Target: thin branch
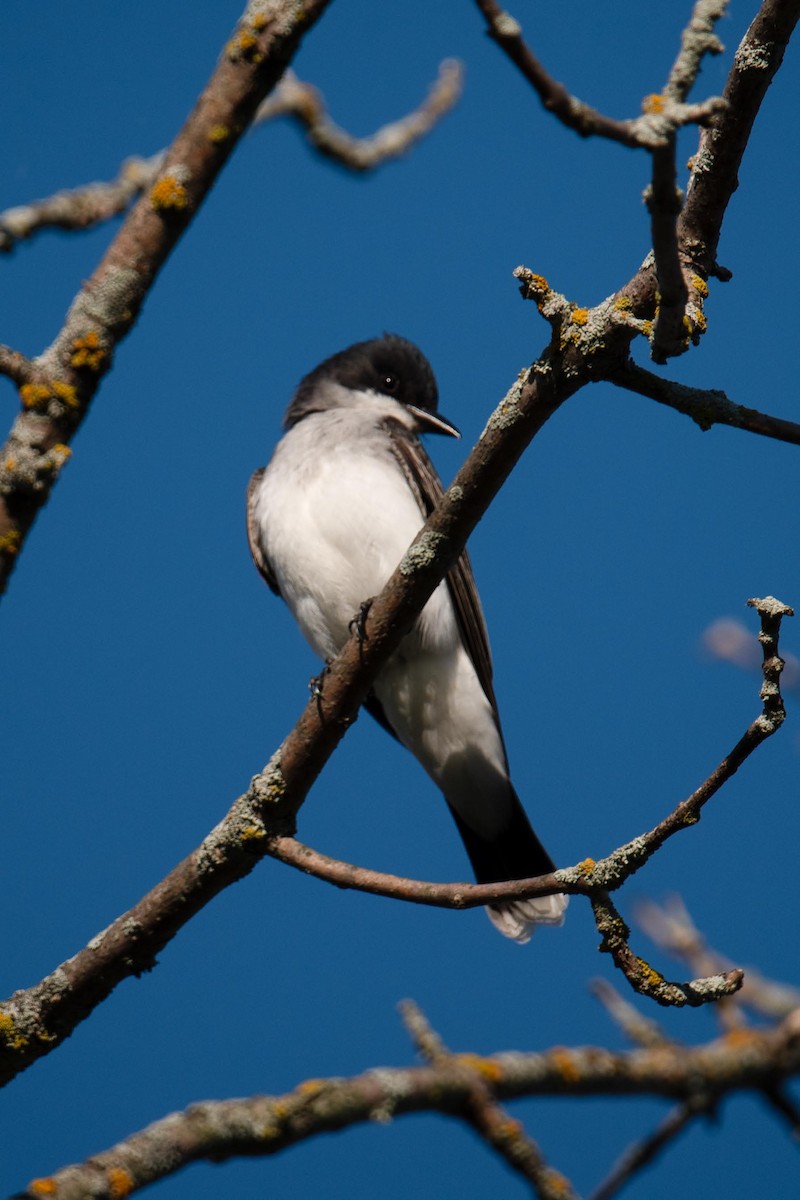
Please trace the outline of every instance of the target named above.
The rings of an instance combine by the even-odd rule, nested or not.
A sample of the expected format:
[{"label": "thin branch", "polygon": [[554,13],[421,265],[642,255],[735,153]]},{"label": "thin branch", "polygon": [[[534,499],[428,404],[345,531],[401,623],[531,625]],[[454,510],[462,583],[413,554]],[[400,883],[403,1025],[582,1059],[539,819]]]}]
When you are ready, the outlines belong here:
[{"label": "thin branch", "polygon": [[[659,948],[687,963],[691,969],[704,973],[729,969],[732,965],[729,958],[710,946],[695,925],[682,899],[674,894],[661,905],[645,900],[637,905],[635,914],[638,925]],[[748,966],[745,984],[736,998],[737,1004],[771,1020],[783,1019],[800,1007],[800,989],[768,978]]]},{"label": "thin branch", "polygon": [[628,359],[624,366],[607,376],[608,380],[618,386],[656,401],[688,416],[705,432],[717,423],[795,445],[800,445],[800,424],[774,417],[735,403],[721,390],[696,388],[675,381],[665,380]]},{"label": "thin branch", "polygon": [[646,1048],[671,1046],[675,1044],[673,1039],[669,1038],[662,1026],[651,1018],[644,1017],[635,1006],[622,996],[615,987],[604,979],[598,978],[591,982],[590,987],[593,994],[604,1006],[610,1015],[618,1024],[623,1032],[633,1044]]},{"label": "thin branch", "polygon": [[126,210],[134,199],[152,183],[163,161],[164,151],[148,158],[132,157],[124,161],[114,180],[91,183],[77,188],[60,190],[52,196],[8,209],[0,214],[0,253],[10,253],[18,242],[29,239],[44,229],[53,228],[70,231],[87,229],[113,218]]},{"label": "thin branch", "polygon": [[453,1055],[430,1025],[423,1013],[413,1001],[407,1000],[399,1005],[404,1023],[419,1053],[432,1065],[437,1067],[454,1066],[466,1071],[472,1090],[472,1097],[464,1116],[485,1142],[506,1162],[508,1166],[532,1185],[533,1194],[540,1200],[577,1200],[576,1194],[564,1176],[547,1165],[536,1142],[527,1136],[521,1123],[511,1117],[495,1099],[486,1072],[475,1069],[468,1056]]},{"label": "thin branch", "polygon": [[611,900],[609,894],[601,889],[594,889],[590,897],[596,925],[602,936],[600,951],[611,955],[615,965],[625,976],[633,989],[639,994],[650,998],[660,1005],[667,1007],[697,1007],[716,1002],[735,993],[742,985],[745,973],[739,968],[681,983],[668,980],[645,960],[630,949],[630,929]]},{"label": "thin branch", "polygon": [[359,172],[367,172],[406,153],[429,132],[458,101],[463,89],[463,69],[457,61],[447,60],[440,65],[438,76],[422,104],[406,116],[381,128],[369,137],[356,138],[335,124],[327,113],[321,93],[311,85],[297,79],[292,72],[288,72],[277,89],[260,107],[256,115],[256,122],[282,115],[293,116],[305,132],[311,145],[323,155],[345,168]]},{"label": "thin branch", "polygon": [[[712,98],[700,104],[688,105],[671,90],[656,98],[650,97],[646,100],[644,114],[634,119],[614,120],[571,95],[567,89],[548,72],[523,39],[521,24],[494,0],[476,0],[477,5],[487,22],[489,35],[520,71],[536,92],[544,107],[566,126],[584,137],[599,136],[632,148],[652,149],[665,145],[665,140],[674,135],[675,130],[686,125],[707,123],[720,106],[720,98]],[[678,61],[686,70],[690,60],[683,52]],[[700,7],[716,6],[716,0],[699,0]],[[648,102],[658,98],[658,105]]]},{"label": "thin branch", "polygon": [[793,1100],[784,1089],[776,1087],[762,1088],[762,1093],[770,1108],[782,1118],[788,1126],[792,1136],[796,1141],[800,1141],[800,1108]]},{"label": "thin branch", "polygon": [[652,357],[656,363],[665,363],[669,357],[682,353],[689,345],[684,319],[688,293],[680,259],[677,232],[677,220],[682,208],[683,196],[677,185],[677,175],[675,159],[675,135],[669,138],[666,146],[653,151],[652,183],[645,192],[645,199],[651,219],[651,235],[658,282],[658,302],[651,340]]},{"label": "thin branch", "polygon": [[[369,137],[356,138],[338,127],[328,116],[321,94],[311,85],[301,81],[288,70],[271,95],[262,102],[251,121],[251,128],[285,114],[294,117],[305,131],[311,144],[322,154],[346,168],[360,172],[372,170],[406,152],[427,134],[459,100],[463,85],[463,71],[459,63],[449,60],[440,65],[438,77],[425,100],[418,108],[401,119],[385,126]],[[114,179],[59,191],[52,196],[8,209],[0,214],[0,253],[9,252],[21,241],[49,228],[73,231],[93,227],[123,213],[135,198],[151,186],[162,166],[166,150],[149,157],[131,157],[124,161]],[[227,127],[221,125],[211,134],[219,140],[228,140]]]},{"label": "thin branch", "polygon": [[612,1200],[635,1175],[654,1160],[695,1118],[708,1110],[707,1104],[684,1103],[675,1107],[651,1134],[633,1144],[625,1151],[601,1185],[591,1195],[589,1200]]},{"label": "thin branch", "polygon": [[[659,298],[652,334],[652,357],[657,364],[688,350],[690,340],[699,341],[698,322],[687,319],[689,293],[681,259],[678,234],[678,221],[684,197],[677,183],[676,156],[676,132],[674,128],[666,135],[663,147],[654,148],[652,154],[652,182],[644,195],[650,215],[653,251],[658,282]],[[722,46],[714,31],[715,25],[725,15],[728,0],[696,0],[690,21],[683,33],[680,51],[672,68],[662,95],[650,97],[646,105],[654,112],[668,111],[670,105],[682,105],[697,80],[704,55],[721,53]]]},{"label": "thin branch", "polygon": [[754,1032],[746,1055],[726,1037],[700,1047],[676,1048],[666,1056],[662,1048],[615,1053],[596,1047],[556,1048],[540,1053],[505,1052],[486,1057],[473,1054],[449,1055],[444,1062],[406,1069],[382,1067],[351,1078],[309,1079],[284,1096],[205,1102],[166,1117],[84,1162],[30,1183],[17,1200],[39,1200],[47,1194],[63,1200],[119,1200],[198,1161],[220,1162],[242,1156],[267,1157],[314,1137],[369,1121],[383,1123],[410,1113],[435,1112],[471,1121],[475,1076],[485,1080],[497,1102],[529,1096],[599,1096],[650,1095],[668,1097],[687,1105],[711,1105],[734,1091],[776,1089],[800,1072],[800,1021],[791,1018],[776,1028]]},{"label": "thin branch", "polygon": [[4,590],[24,540],[51,491],[57,473],[51,461],[55,447],[67,447],[84,419],[101,379],[110,368],[115,348],[131,330],[142,304],[164,264],[212,186],[265,95],[275,86],[305,35],[322,15],[330,0],[272,0],[267,8],[256,0],[251,0],[198,102],[164,158],[155,184],[138,200],[94,272],[73,301],[65,323],[52,346],[36,361],[42,382],[24,399],[25,410],[19,415],[0,454],[0,593]]},{"label": "thin branch", "polygon": [[4,375],[20,387],[33,381],[36,373],[35,364],[19,352],[5,345],[0,345],[0,374]]}]

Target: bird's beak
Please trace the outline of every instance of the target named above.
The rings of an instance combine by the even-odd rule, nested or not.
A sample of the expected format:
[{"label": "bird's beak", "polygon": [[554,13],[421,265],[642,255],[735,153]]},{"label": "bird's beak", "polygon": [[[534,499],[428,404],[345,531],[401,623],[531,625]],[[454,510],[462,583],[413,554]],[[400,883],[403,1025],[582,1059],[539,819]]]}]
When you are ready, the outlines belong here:
[{"label": "bird's beak", "polygon": [[457,427],[445,418],[438,414],[412,404],[407,404],[407,408],[417,419],[422,427],[422,432],[427,432],[445,434],[460,439],[461,435]]}]

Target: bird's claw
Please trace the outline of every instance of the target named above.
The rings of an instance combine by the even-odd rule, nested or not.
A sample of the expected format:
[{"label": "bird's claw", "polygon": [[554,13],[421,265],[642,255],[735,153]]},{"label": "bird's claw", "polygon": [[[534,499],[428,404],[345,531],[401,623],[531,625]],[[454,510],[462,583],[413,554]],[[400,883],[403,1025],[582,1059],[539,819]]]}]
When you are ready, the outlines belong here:
[{"label": "bird's claw", "polygon": [[348,624],[348,629],[351,634],[355,631],[358,640],[360,646],[367,640],[368,636],[366,630],[366,619],[373,603],[373,597],[360,604],[359,611],[351,620]]}]

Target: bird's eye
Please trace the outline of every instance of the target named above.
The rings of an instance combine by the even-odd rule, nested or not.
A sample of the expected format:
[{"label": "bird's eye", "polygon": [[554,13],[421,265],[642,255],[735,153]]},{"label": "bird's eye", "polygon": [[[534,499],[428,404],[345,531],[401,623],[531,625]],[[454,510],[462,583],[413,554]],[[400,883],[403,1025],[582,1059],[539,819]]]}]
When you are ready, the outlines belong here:
[{"label": "bird's eye", "polygon": [[398,390],[400,382],[399,377],[393,374],[387,374],[383,376],[382,387],[385,392],[389,394],[393,394]]}]

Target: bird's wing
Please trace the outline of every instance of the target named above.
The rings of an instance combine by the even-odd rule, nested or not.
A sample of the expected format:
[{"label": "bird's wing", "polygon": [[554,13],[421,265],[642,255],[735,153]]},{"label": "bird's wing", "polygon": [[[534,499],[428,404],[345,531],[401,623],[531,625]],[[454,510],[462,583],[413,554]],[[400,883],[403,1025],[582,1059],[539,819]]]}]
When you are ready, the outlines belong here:
[{"label": "bird's wing", "polygon": [[[447,584],[453,605],[460,634],[485,694],[496,711],[496,703],[492,681],[492,664],[487,630],[469,557],[465,549],[447,576]],[[421,511],[426,519],[443,494],[443,487],[437,472],[420,441],[407,433],[405,429],[393,425],[391,431],[392,449],[419,503]]]},{"label": "bird's wing", "polygon": [[280,595],[277,580],[261,545],[257,523],[255,517],[255,509],[256,495],[265,472],[265,468],[259,468],[252,476],[247,489],[247,532],[250,551],[255,565],[270,588],[276,595]]}]

